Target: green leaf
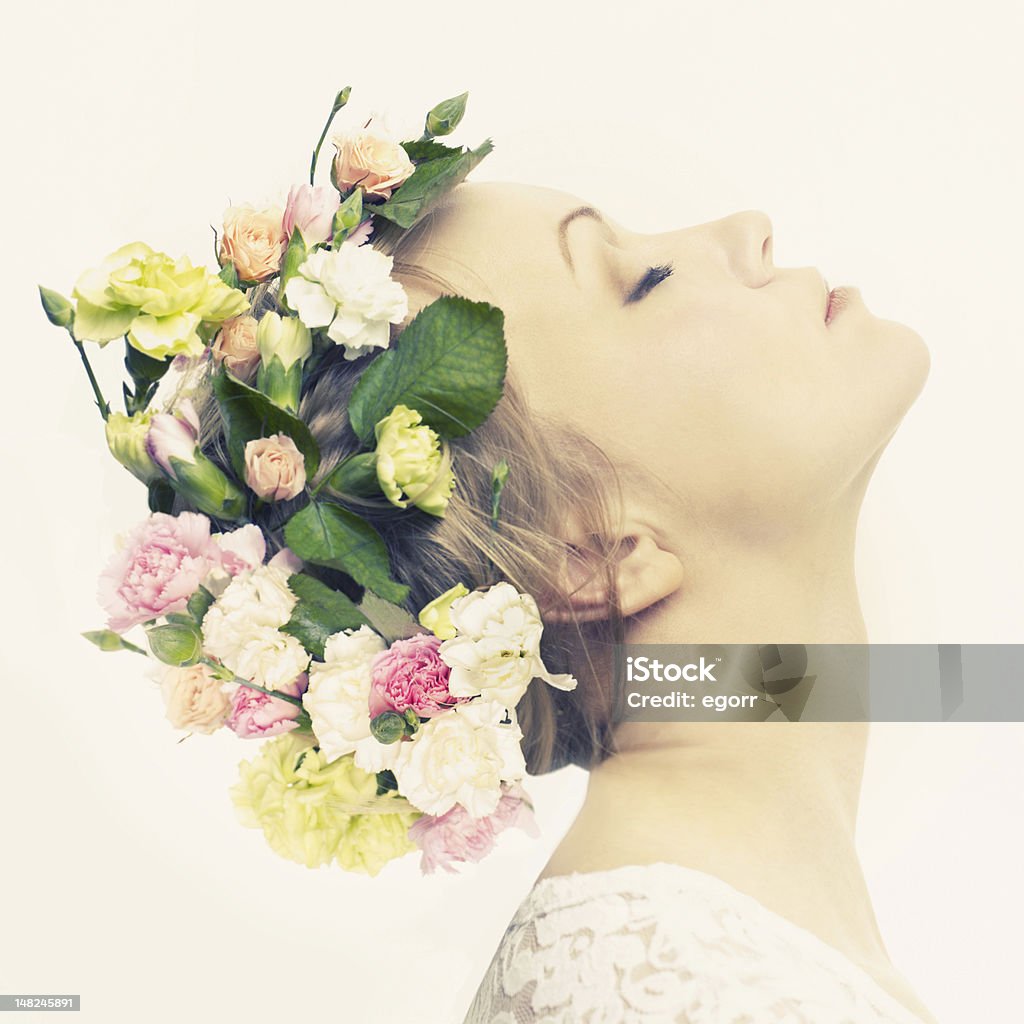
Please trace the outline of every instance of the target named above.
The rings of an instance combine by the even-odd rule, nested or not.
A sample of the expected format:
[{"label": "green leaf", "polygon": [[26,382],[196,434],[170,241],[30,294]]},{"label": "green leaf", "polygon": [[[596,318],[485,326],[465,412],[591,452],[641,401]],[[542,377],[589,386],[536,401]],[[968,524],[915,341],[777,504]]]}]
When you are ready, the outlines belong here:
[{"label": "green leaf", "polygon": [[288,622],[281,628],[284,632],[298,639],[306,650],[319,658],[323,658],[325,643],[329,637],[344,629],[356,629],[363,625],[370,625],[369,621],[346,595],[332,589],[313,577],[305,574],[293,574],[288,581],[289,588],[299,599]]},{"label": "green leaf", "polygon": [[359,224],[363,217],[362,190],[356,187],[351,193],[341,204],[333,219],[332,244],[332,249],[337,249]]},{"label": "green leaf", "polygon": [[285,296],[285,290],[288,283],[298,275],[298,269],[305,260],[308,254],[306,246],[300,230],[296,227],[293,232],[281,264],[278,295],[282,305],[289,309]]},{"label": "green leaf", "polygon": [[491,521],[493,530],[498,528],[501,496],[509,475],[509,467],[506,460],[502,459],[494,466],[492,473],[492,498]]},{"label": "green leaf", "polygon": [[87,640],[96,646],[102,651],[128,650],[138,654],[147,655],[143,649],[125,640],[118,634],[109,630],[88,631],[80,634]]},{"label": "green leaf", "polygon": [[392,791],[397,791],[398,787],[397,781],[393,773],[389,770],[385,770],[376,773],[377,789],[376,795],[380,796]]},{"label": "green leaf", "polygon": [[239,288],[239,279],[235,265],[229,261],[223,265],[218,275],[221,280],[230,287],[237,289]]},{"label": "green leaf", "polygon": [[493,150],[492,140],[487,140],[475,150],[452,150],[434,159],[428,159],[418,164],[412,175],[395,192],[386,202],[374,208],[374,215],[385,218],[403,228],[409,228],[422,216],[437,199],[464,179],[477,164]]},{"label": "green leaf", "polygon": [[125,366],[136,385],[140,383],[147,385],[160,381],[168,371],[174,358],[156,359],[140,351],[126,341],[125,346]]},{"label": "green leaf", "polygon": [[245,480],[245,447],[248,441],[276,433],[283,433],[291,438],[304,456],[307,479],[313,477],[319,464],[319,450],[309,429],[301,420],[275,405],[269,398],[238,380],[223,367],[213,379],[213,385],[225,422],[229,453],[234,470],[239,479]]},{"label": "green leaf", "polygon": [[200,586],[198,590],[191,596],[187,603],[187,610],[190,616],[197,622],[201,623],[206,613],[214,602],[215,597],[207,588]]},{"label": "green leaf", "polygon": [[370,590],[366,590],[358,606],[359,610],[368,620],[373,629],[389,643],[399,639],[404,639],[424,631],[413,616],[405,609],[382,598]]},{"label": "green leaf", "polygon": [[469,433],[485,421],[501,397],[507,362],[501,309],[459,297],[443,296],[424,308],[405,329],[395,346],[377,357],[364,372],[352,394],[349,407],[351,425],[365,444],[372,438],[375,425],[400,403],[412,408],[443,437],[457,437]]},{"label": "green leaf", "polygon": [[413,162],[418,164],[427,161],[436,159],[454,154],[456,155],[462,152],[461,147],[452,147],[440,142],[432,140],[421,139],[419,140],[400,143]]},{"label": "green leaf", "polygon": [[311,563],[337,569],[348,574],[357,583],[376,592],[387,600],[400,604],[408,596],[408,588],[391,579],[389,557],[383,540],[374,528],[362,518],[334,503],[312,501],[288,520],[285,526],[285,539],[288,546],[298,557]]},{"label": "green leaf", "polygon": [[338,494],[362,497],[382,494],[376,471],[376,452],[365,452],[347,458],[335,468],[322,484]]},{"label": "green leaf", "polygon": [[168,514],[172,513],[175,501],[176,492],[169,482],[162,477],[152,481],[148,486],[148,505],[151,512],[162,512]]}]

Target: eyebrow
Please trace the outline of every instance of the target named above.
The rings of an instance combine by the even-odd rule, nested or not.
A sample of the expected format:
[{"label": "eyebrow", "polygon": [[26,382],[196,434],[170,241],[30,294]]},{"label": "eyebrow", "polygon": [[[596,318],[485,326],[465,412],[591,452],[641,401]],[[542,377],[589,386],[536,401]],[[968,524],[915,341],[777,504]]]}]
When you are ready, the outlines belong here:
[{"label": "eyebrow", "polygon": [[563,258],[571,271],[575,272],[571,254],[569,250],[567,234],[569,225],[576,219],[582,217],[587,217],[597,220],[602,224],[606,224],[605,218],[594,207],[583,205],[572,210],[562,218],[558,225],[557,232],[560,251]]}]

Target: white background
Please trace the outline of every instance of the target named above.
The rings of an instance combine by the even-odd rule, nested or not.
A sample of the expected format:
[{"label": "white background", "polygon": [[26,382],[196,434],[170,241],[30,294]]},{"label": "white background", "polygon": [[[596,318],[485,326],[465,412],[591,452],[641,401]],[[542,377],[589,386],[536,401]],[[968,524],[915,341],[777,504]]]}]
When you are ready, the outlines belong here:
[{"label": "white background", "polygon": [[[549,184],[581,195],[637,229],[667,229],[757,207],[773,216],[777,264],[818,266],[832,283],[857,283],[872,311],[914,325],[932,349],[931,380],[879,467],[865,506],[858,567],[872,641],[883,642],[1022,642],[1021,340],[1022,202],[1020,4],[987,0],[965,5],[879,2],[553,3],[301,3],[30,3],[6,19],[5,97],[3,375],[4,569],[0,901],[0,992],[81,992],[87,1022],[321,1020],[458,1024],[506,923],[578,807],[586,777],[575,769],[532,781],[544,839],[507,835],[492,857],[458,877],[422,878],[412,857],[372,879],[280,861],[257,833],[237,826],[226,793],[245,748],[227,735],[177,742],[135,657],[96,653],[76,633],[102,624],[93,584],[118,531],[144,514],[143,492],[108,456],[73,347],[41,318],[33,289],[37,281],[67,292],[80,271],[131,239],[209,262],[213,225],[229,201],[257,201],[303,179],[323,115],[340,85],[355,86],[350,119],[381,109],[397,132],[418,131],[425,109],[468,87],[470,110],[456,140],[498,144],[475,177]],[[891,957],[943,1023],[1009,1019],[1019,1004],[1024,731],[1020,725],[875,726],[865,787],[859,842]],[[108,394],[116,396],[120,369],[113,345],[101,361]]]}]

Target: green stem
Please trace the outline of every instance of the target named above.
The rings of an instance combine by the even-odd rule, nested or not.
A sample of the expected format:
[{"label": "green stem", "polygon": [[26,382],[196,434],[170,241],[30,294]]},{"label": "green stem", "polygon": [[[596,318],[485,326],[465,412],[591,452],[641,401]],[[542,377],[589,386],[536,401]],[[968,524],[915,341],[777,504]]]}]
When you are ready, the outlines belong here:
[{"label": "green stem", "polygon": [[315,174],[320,151],[332,121],[340,109],[346,105],[351,87],[347,87],[338,93],[332,106],[331,111],[326,121],[316,146],[313,152],[310,167],[310,186],[315,184]]},{"label": "green stem", "polygon": [[[273,690],[267,689],[250,681],[233,675],[231,681],[263,693],[267,695],[293,704],[304,710],[301,698],[292,696]],[[225,666],[204,657],[200,662],[209,667],[223,677]]]},{"label": "green stem", "polygon": [[107,420],[110,414],[110,408],[109,404],[104,397],[101,391],[82,343],[76,339],[69,333],[75,345],[78,350],[86,372],[93,390],[97,406],[104,421]]}]

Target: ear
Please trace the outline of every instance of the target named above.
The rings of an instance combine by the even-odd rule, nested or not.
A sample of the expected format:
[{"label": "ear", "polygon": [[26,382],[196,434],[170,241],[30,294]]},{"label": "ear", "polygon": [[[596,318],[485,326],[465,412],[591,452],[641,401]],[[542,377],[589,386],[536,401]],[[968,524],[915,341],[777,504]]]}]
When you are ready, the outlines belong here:
[{"label": "ear", "polygon": [[[661,547],[653,530],[640,522],[630,519],[624,525],[622,537],[611,568],[617,592],[619,608],[623,616],[631,616],[640,612],[677,591],[684,581],[683,566],[676,554]],[[608,594],[609,571],[607,557],[595,549],[589,539],[576,534],[569,542],[569,552],[561,570],[560,590],[568,595],[568,606],[563,605],[545,612],[545,619],[552,622],[583,621],[599,621],[608,618]]]}]

